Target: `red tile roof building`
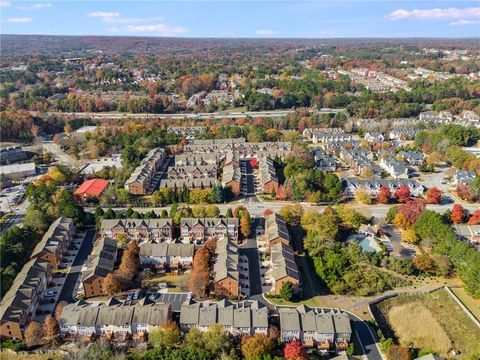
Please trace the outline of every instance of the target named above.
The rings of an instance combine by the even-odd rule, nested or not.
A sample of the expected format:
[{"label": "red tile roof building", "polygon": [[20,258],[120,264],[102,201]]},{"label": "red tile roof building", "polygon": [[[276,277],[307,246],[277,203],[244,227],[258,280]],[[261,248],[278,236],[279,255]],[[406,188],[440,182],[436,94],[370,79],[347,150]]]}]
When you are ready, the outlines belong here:
[{"label": "red tile roof building", "polygon": [[102,179],[92,179],[90,180],[86,180],[74,193],[74,195],[84,200],[90,197],[94,197],[99,198],[104,191],[106,190],[109,185],[109,181]]}]

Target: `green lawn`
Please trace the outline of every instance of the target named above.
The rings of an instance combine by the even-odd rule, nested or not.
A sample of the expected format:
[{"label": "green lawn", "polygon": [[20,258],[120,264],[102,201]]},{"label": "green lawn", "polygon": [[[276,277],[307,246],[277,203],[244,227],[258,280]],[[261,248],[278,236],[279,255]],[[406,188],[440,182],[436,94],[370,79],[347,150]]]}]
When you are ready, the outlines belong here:
[{"label": "green lawn", "polygon": [[190,277],[190,273],[185,273],[181,275],[176,275],[165,273],[167,274],[154,274],[147,279],[143,280],[142,287],[155,286],[159,283],[164,282],[168,284],[169,288],[169,292],[188,291],[188,282]]},{"label": "green lawn", "polygon": [[474,316],[480,321],[480,300],[476,299],[475,299],[468,294],[464,288],[451,288],[452,292],[458,297],[465,307],[467,307]]}]

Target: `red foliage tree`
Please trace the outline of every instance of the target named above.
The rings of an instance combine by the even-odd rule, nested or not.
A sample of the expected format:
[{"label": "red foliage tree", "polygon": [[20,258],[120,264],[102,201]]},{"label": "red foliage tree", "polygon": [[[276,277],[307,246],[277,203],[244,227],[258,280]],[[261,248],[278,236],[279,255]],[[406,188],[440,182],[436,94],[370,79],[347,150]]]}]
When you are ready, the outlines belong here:
[{"label": "red foliage tree", "polygon": [[285,345],[284,354],[285,359],[288,360],[304,360],[308,358],[307,354],[303,346],[300,342],[295,339],[293,339],[293,340]]},{"label": "red foliage tree", "polygon": [[417,199],[412,201],[408,201],[404,204],[403,204],[398,207],[398,213],[403,215],[406,222],[407,227],[411,227],[417,220],[426,207],[424,201],[421,199]]},{"label": "red foliage tree", "polygon": [[442,192],[437,188],[435,187],[431,187],[426,193],[426,199],[427,203],[432,204],[439,204],[441,199]]},{"label": "red foliage tree", "polygon": [[252,168],[256,168],[258,164],[257,160],[256,158],[252,158],[250,161],[250,164]]},{"label": "red foliage tree", "polygon": [[394,195],[396,199],[399,203],[405,203],[410,199],[411,195],[411,193],[409,187],[406,185],[402,185],[398,187]]},{"label": "red foliage tree", "polygon": [[264,210],[262,214],[263,217],[265,218],[274,213],[273,212],[271,209],[268,208]]},{"label": "red foliage tree", "polygon": [[480,210],[476,210],[472,215],[469,220],[468,223],[468,225],[480,225]]},{"label": "red foliage tree", "polygon": [[452,222],[456,223],[463,223],[466,219],[466,212],[462,205],[458,204],[455,204],[452,209],[451,214],[451,218]]},{"label": "red foliage tree", "polygon": [[457,196],[461,198],[463,200],[470,202],[474,202],[478,200],[478,197],[476,196],[468,185],[458,185],[456,189]]},{"label": "red foliage tree", "polygon": [[380,203],[387,204],[390,200],[391,196],[391,192],[389,188],[384,186],[382,186],[379,191],[377,195],[377,201]]}]

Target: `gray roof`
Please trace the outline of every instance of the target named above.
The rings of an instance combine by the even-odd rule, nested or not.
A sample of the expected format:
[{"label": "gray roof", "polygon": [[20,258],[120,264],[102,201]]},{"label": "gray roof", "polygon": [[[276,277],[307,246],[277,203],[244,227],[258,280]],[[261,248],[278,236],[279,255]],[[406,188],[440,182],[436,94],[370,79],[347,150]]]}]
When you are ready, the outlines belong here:
[{"label": "gray roof", "polygon": [[106,219],[102,220],[101,225],[101,230],[104,232],[112,229],[115,227],[121,227],[125,229],[125,230],[142,228],[155,229],[169,227],[167,228],[173,227],[173,222],[171,218],[153,219],[132,219]]},{"label": "gray roof", "polygon": [[164,243],[156,244],[158,243],[144,243],[140,245],[139,256],[160,257],[171,257],[175,256],[184,257],[193,257],[195,249],[195,247],[193,244],[173,243]]},{"label": "gray roof", "polygon": [[266,217],[265,222],[265,235],[268,241],[274,240],[278,237],[282,237],[290,242],[290,237],[288,229],[285,221],[281,215],[275,213]]},{"label": "gray roof", "polygon": [[117,244],[115,240],[109,239],[105,237],[100,237],[94,244],[91,254],[87,259],[85,264],[86,270],[82,274],[82,281],[86,280],[93,275],[96,275],[102,277],[106,277],[108,273],[113,272],[117,251]]},{"label": "gray roof", "polygon": [[284,277],[288,276],[297,280],[300,280],[297,265],[295,261],[293,249],[290,246],[283,243],[277,243],[271,247],[272,274],[275,281]]},{"label": "gray roof", "polygon": [[43,236],[40,242],[36,246],[31,255],[33,257],[38,254],[44,250],[55,254],[57,248],[61,242],[65,241],[71,228],[74,226],[73,219],[65,217],[60,217],[53,222]]},{"label": "gray roof", "polygon": [[352,331],[348,314],[343,312],[337,311],[332,315],[336,332],[337,333],[352,333]]},{"label": "gray roof", "polygon": [[281,331],[313,331],[322,334],[347,333],[351,333],[351,329],[348,314],[336,310],[316,308],[312,309],[304,305],[302,305],[296,308],[280,308],[279,310]]},{"label": "gray roof", "polygon": [[238,272],[239,258],[238,249],[233,243],[228,240],[225,236],[224,238],[217,240],[215,252],[216,255],[213,270],[214,274],[214,281],[216,282],[228,277],[239,280],[239,270]]}]

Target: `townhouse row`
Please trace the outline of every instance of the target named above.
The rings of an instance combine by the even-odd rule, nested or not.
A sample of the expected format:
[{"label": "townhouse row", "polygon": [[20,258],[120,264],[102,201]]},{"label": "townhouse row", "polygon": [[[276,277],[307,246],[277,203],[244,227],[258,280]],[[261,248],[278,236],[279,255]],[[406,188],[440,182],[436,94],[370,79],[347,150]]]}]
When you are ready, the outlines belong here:
[{"label": "townhouse row", "polygon": [[165,150],[161,148],[155,148],[148,153],[137,168],[133,171],[129,178],[125,183],[125,188],[130,194],[139,195],[144,195],[152,193],[155,187],[155,183],[154,179],[167,157]]},{"label": "townhouse row", "polygon": [[[175,226],[171,218],[166,218],[162,219],[103,219],[101,225],[101,234],[112,239],[117,239],[120,235],[124,236],[129,240],[134,240],[140,242],[146,242],[150,241],[161,242],[172,242],[174,238],[174,234]],[[210,238],[220,238],[225,236],[235,242],[238,242],[238,230],[239,222],[238,218],[182,218],[179,225],[180,235],[180,240],[184,243],[201,243]]]}]

